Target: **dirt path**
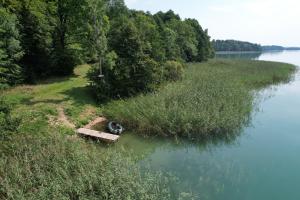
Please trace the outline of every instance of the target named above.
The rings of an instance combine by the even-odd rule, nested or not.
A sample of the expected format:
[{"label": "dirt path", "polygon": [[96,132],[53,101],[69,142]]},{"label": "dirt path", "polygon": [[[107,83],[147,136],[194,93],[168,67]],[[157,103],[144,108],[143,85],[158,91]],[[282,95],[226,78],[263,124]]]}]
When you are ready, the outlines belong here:
[{"label": "dirt path", "polygon": [[61,107],[58,107],[58,120],[66,126],[70,128],[75,129],[76,127],[73,123],[69,121],[66,115],[65,115],[63,107],[59,106]]},{"label": "dirt path", "polygon": [[107,119],[103,117],[99,117],[97,118],[93,121],[92,121],[83,128],[89,129],[92,129],[92,127],[98,124],[104,123],[108,120]]}]

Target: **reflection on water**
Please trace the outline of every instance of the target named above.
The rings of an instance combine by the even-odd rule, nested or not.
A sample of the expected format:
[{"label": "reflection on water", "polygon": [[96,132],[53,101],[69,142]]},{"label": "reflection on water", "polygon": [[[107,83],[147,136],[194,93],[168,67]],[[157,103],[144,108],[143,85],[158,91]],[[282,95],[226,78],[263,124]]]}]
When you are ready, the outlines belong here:
[{"label": "reflection on water", "polygon": [[[197,143],[172,141],[168,139],[156,138],[144,138],[126,133],[115,148],[122,148],[133,152],[140,157],[139,162],[142,166],[146,163],[150,165],[153,170],[162,170],[176,175],[179,179],[177,186],[193,193],[198,199],[217,200],[280,200],[284,199],[291,200],[296,200],[300,199],[300,192],[299,188],[300,178],[300,161],[299,157],[300,141],[300,74],[297,74],[294,81],[292,83],[275,86],[268,90],[262,91],[263,97],[269,97],[272,93],[272,98],[267,98],[259,103],[259,109],[263,112],[259,112],[254,115],[252,121],[252,126],[246,128],[240,132],[239,136],[231,138],[227,140],[202,143]],[[287,62],[300,65],[300,51],[284,51],[282,52],[264,52],[260,54],[221,55],[229,58],[266,60]]]},{"label": "reflection on water", "polygon": [[243,59],[258,60],[277,61],[282,62],[286,62],[300,66],[300,58],[299,60],[300,51],[298,50],[290,50],[286,51],[273,51],[253,52],[217,52],[215,58],[218,59]]},{"label": "reflection on water", "polygon": [[298,51],[293,51],[289,50],[291,51],[272,51],[254,52],[217,52],[215,56],[216,59],[245,59],[256,60],[260,59],[261,56],[269,56],[275,58],[273,57],[279,56],[285,54],[290,54],[300,52]]}]

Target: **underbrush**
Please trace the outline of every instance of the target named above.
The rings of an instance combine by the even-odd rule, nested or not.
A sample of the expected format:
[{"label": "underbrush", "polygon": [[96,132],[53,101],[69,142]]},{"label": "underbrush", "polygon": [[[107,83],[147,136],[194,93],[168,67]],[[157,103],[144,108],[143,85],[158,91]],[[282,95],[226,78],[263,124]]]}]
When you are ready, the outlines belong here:
[{"label": "underbrush", "polygon": [[288,82],[296,68],[292,65],[281,63],[257,61],[213,60],[209,62],[200,64],[192,64],[187,68],[182,81],[166,85],[156,92],[151,94],[141,95],[135,98],[117,101],[110,103],[104,107],[104,113],[110,119],[116,120],[122,123],[128,128],[140,133],[152,134],[156,135],[179,136],[193,138],[209,137],[222,134],[227,134],[233,132],[249,122],[251,112],[255,106],[254,101],[257,90],[268,86],[272,84],[276,84]]}]

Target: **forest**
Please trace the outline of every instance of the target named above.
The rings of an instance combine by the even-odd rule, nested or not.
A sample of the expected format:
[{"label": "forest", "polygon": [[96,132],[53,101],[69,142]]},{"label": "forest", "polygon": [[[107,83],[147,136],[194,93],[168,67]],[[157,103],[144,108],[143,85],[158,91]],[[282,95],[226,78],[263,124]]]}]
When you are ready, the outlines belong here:
[{"label": "forest", "polygon": [[200,62],[212,57],[214,53],[207,30],[203,30],[196,19],[187,19],[183,20],[171,10],[165,13],[159,12],[153,15],[147,12],[132,10],[128,9],[123,0],[33,0],[2,0],[0,4],[0,89],[22,83],[31,83],[54,76],[64,76],[72,74],[75,66],[84,63],[88,63],[94,65],[89,74],[89,78],[98,98],[102,99],[129,96],[142,92],[152,91],[161,83],[165,81],[172,81],[180,78],[184,67],[184,62]]},{"label": "forest", "polygon": [[234,40],[213,40],[212,43],[215,50],[216,51],[262,51],[262,49],[261,45],[257,44],[252,44],[254,43],[240,41]]}]

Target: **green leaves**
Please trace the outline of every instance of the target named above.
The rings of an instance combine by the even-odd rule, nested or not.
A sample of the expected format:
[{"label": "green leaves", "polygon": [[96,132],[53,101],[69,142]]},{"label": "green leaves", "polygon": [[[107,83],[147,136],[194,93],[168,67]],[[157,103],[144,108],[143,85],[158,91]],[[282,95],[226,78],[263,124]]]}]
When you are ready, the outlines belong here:
[{"label": "green leaves", "polygon": [[6,10],[4,8],[0,8],[0,36],[1,40],[0,45],[0,87],[4,85],[14,85],[22,81],[22,77],[21,68],[18,64],[20,59],[23,55],[23,52],[20,43],[19,39],[20,39],[19,33],[17,27],[18,23],[17,19],[15,15],[10,13]]},{"label": "green leaves", "polygon": [[[8,75],[8,64],[11,74],[15,74],[9,81],[5,80],[9,84],[16,84],[12,80],[21,80],[15,76],[23,70],[26,82],[30,82],[51,76],[62,76],[72,74],[74,66],[79,63],[94,63],[94,68],[91,72],[90,78],[97,88],[97,93],[106,94],[110,97],[118,97],[134,95],[141,92],[151,91],[164,80],[162,72],[166,61],[192,62],[205,60],[210,56],[211,48],[209,37],[196,20],[183,20],[172,11],[160,12],[155,15],[148,13],[128,9],[123,0],[52,0],[46,1],[40,0],[3,1],[3,6],[15,14],[8,13],[9,17],[3,17],[0,28],[0,57],[1,73]],[[105,80],[98,81],[99,75],[105,75]],[[2,74],[0,82],[5,82]],[[12,36],[7,32],[13,32]],[[108,91],[103,91],[105,87]],[[98,85],[104,84],[104,87]]]},{"label": "green leaves", "polygon": [[[11,135],[17,132],[17,129],[19,125],[19,120],[17,119],[12,118],[11,113],[11,107],[4,101],[3,97],[0,96],[0,142],[5,140],[9,139]],[[1,87],[0,89],[1,91]]]},{"label": "green leaves", "polygon": [[[138,94],[139,93],[153,91],[161,83],[166,80],[177,80],[181,78],[183,68],[180,62],[185,61],[190,62],[207,60],[211,54],[211,46],[207,32],[203,31],[201,27],[196,20],[188,20],[182,21],[179,16],[172,11],[165,13],[161,12],[155,15],[138,11],[131,10],[126,14],[121,14],[110,18],[110,26],[107,32],[107,51],[105,52],[105,31],[107,26],[104,24],[101,29],[97,28],[91,23],[88,29],[95,34],[89,34],[90,36],[99,35],[98,37],[91,37],[90,41],[94,44],[89,44],[89,51],[97,52],[96,44],[102,44],[99,49],[103,49],[104,54],[111,52],[115,53],[116,57],[104,56],[94,56],[94,57],[103,59],[102,65],[97,64],[91,72],[89,77],[94,84],[96,93],[99,99],[126,97]],[[97,73],[99,74],[102,68],[105,75],[104,81],[97,79]],[[101,19],[101,12],[94,17],[94,24],[99,24]],[[104,35],[99,34],[102,29]],[[109,12],[107,16],[112,16]]]}]

